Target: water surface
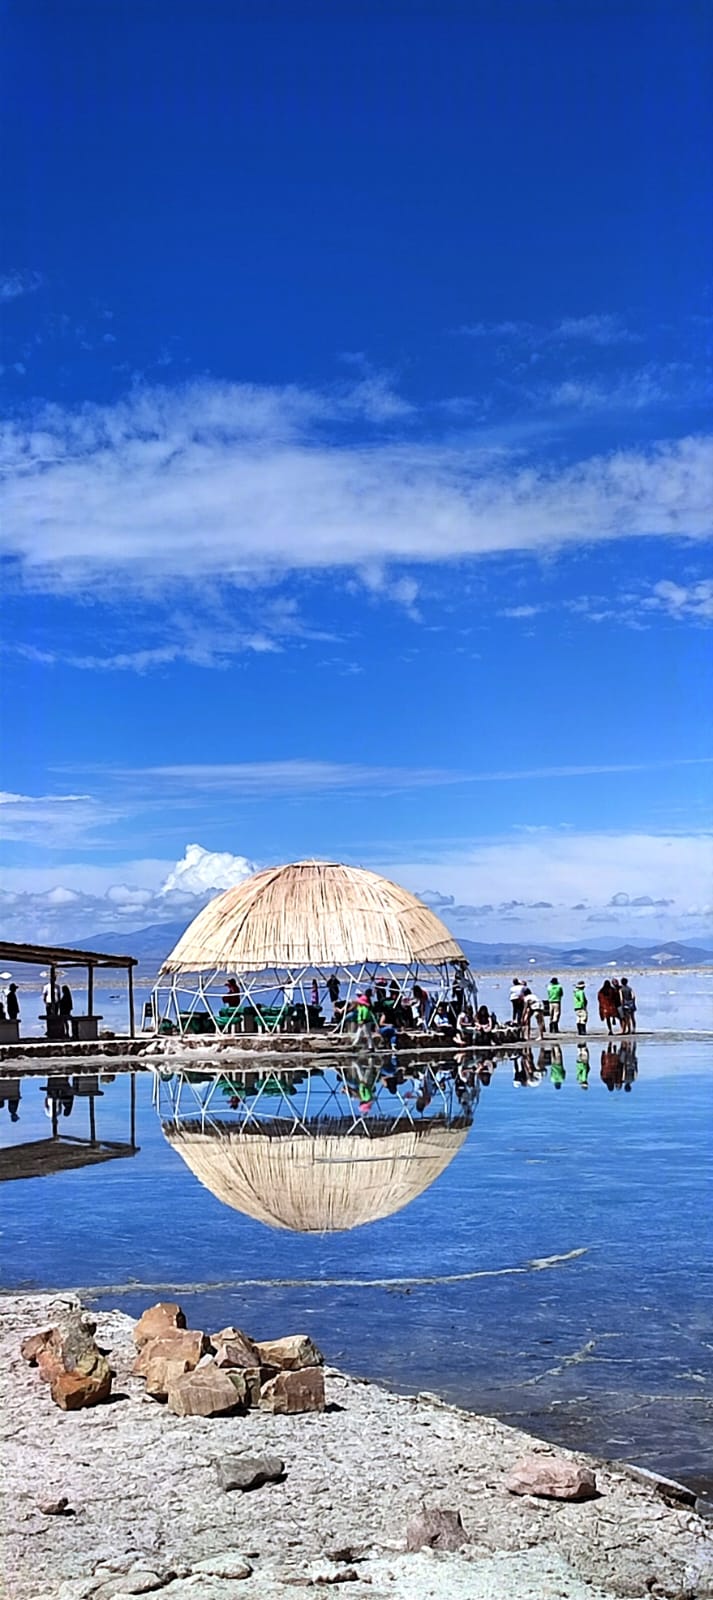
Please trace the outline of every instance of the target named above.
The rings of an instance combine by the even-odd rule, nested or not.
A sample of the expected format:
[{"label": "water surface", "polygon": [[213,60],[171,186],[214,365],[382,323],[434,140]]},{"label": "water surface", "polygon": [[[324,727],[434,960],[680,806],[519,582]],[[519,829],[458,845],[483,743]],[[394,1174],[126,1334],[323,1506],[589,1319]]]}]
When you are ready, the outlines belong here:
[{"label": "water surface", "polygon": [[[123,1152],[99,1165],[1,1184],[2,1287],[83,1287],[98,1304],[137,1312],[158,1296],[179,1296],[192,1324],[210,1328],[234,1322],[263,1337],[304,1327],[322,1344],[329,1360],[407,1391],[426,1389],[562,1442],[668,1471],[711,1493],[710,1428],[713,1417],[713,1327],[710,1256],[712,1086],[709,1045],[641,1043],[637,1075],[628,1088],[608,1089],[600,1076],[601,1045],[592,1046],[589,1089],[577,1084],[575,1046],[564,1045],[565,1080],[558,1089],[549,1072],[534,1087],[514,1083],[512,1062],[503,1062],[481,1091],[463,1147],[436,1183],[400,1213],[345,1234],[307,1235],[272,1230],[224,1205],[200,1184],[162,1135],[147,1074],[136,1078],[136,1153]],[[16,1123],[0,1109],[0,1138],[3,1149],[51,1134],[42,1083],[36,1078],[23,1081]],[[130,1144],[130,1079],[121,1075],[93,1102],[97,1137]],[[77,1098],[59,1132],[88,1133],[88,1101]]]}]

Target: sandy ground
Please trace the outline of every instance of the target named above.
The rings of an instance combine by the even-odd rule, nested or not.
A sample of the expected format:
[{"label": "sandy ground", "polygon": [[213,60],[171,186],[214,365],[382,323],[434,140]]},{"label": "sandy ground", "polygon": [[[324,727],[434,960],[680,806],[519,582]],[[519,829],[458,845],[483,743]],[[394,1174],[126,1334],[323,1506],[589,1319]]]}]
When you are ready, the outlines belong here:
[{"label": "sandy ground", "polygon": [[[21,1336],[46,1323],[74,1300],[73,1296],[7,1296],[0,1301],[0,1534],[6,1600],[109,1600],[132,1593],[156,1593],[164,1600],[300,1600],[353,1573],[336,1591],[354,1600],[614,1600],[618,1596],[700,1600],[713,1596],[713,1531],[690,1507],[672,1505],[624,1468],[576,1457],[595,1467],[600,1498],[578,1505],[512,1497],[502,1483],[513,1462],[530,1449],[554,1452],[523,1433],[423,1397],[402,1398],[328,1368],[326,1413],[282,1418],[259,1412],[216,1419],[180,1419],[144,1396],[142,1381],[130,1377],[133,1321],[118,1311],[98,1315],[97,1341],[109,1350],[117,1375],[112,1403],[77,1413],[63,1413],[52,1404],[46,1387],[18,1355]],[[461,1553],[405,1552],[406,1523],[423,1504],[459,1509],[470,1541]],[[222,1492],[214,1465],[223,1454],[241,1452],[278,1454],[285,1462],[286,1477],[247,1494]],[[73,1515],[45,1516],[38,1504],[66,1495]],[[219,1575],[241,1567],[240,1557],[251,1570],[245,1577]]]}]

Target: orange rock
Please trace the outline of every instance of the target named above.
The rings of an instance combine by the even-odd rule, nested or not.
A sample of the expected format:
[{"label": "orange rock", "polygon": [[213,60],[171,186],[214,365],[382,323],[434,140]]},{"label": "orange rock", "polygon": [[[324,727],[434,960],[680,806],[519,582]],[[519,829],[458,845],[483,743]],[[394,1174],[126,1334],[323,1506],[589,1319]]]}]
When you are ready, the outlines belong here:
[{"label": "orange rock", "polygon": [[548,1498],[579,1501],[594,1498],[597,1494],[596,1479],[592,1470],[564,1456],[533,1453],[519,1459],[505,1480],[505,1488],[511,1493],[519,1495],[531,1495]]},{"label": "orange rock", "polygon": [[95,1405],[107,1399],[111,1393],[112,1372],[104,1358],[100,1356],[98,1365],[94,1371],[88,1372],[59,1370],[52,1379],[50,1389],[52,1399],[62,1410],[74,1410]]},{"label": "orange rock", "polygon": [[185,1315],[178,1303],[166,1302],[159,1302],[145,1311],[137,1323],[134,1332],[134,1342],[139,1349],[151,1339],[161,1337],[177,1329],[186,1329]]},{"label": "orange rock", "polygon": [[168,1392],[168,1409],[178,1416],[211,1416],[235,1410],[245,1405],[232,1379],[239,1376],[238,1372],[229,1373],[212,1365],[187,1373],[172,1384]]},{"label": "orange rock", "polygon": [[185,1359],[171,1359],[159,1355],[152,1358],[147,1362],[144,1374],[146,1380],[145,1387],[146,1393],[155,1398],[161,1400],[166,1399],[170,1387],[178,1378],[193,1369]]},{"label": "orange rock", "polygon": [[299,1334],[284,1337],[271,1341],[259,1341],[257,1345],[260,1363],[272,1366],[280,1370],[298,1370],[311,1367],[321,1367],[324,1363],[324,1357],[308,1335]]},{"label": "orange rock", "polygon": [[262,1386],[260,1407],[276,1414],[290,1414],[325,1410],[324,1373],[320,1366],[310,1366],[300,1370],[283,1370]]},{"label": "orange rock", "polygon": [[174,1361],[183,1361],[187,1363],[185,1370],[193,1370],[198,1364],[206,1348],[207,1340],[202,1332],[183,1329],[174,1329],[163,1336],[152,1338],[143,1344],[134,1362],[132,1370],[134,1375],[146,1376],[149,1364],[158,1358]]},{"label": "orange rock", "polygon": [[54,1330],[50,1328],[29,1336],[22,1340],[20,1348],[21,1357],[31,1365],[37,1365],[38,1357],[41,1351],[45,1349],[52,1339]]},{"label": "orange rock", "polygon": [[216,1348],[216,1365],[222,1367],[258,1368],[261,1360],[257,1346],[249,1337],[236,1328],[225,1332],[224,1336],[213,1336],[212,1341]]}]

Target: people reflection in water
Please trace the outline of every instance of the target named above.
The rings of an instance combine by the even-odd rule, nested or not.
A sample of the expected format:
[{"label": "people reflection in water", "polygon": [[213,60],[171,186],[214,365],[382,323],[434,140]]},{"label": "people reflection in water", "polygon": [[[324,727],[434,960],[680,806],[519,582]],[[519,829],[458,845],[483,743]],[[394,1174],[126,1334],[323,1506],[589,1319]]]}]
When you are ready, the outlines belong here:
[{"label": "people reflection in water", "polygon": [[589,1055],[589,1047],[585,1044],[581,1044],[578,1048],[576,1062],[576,1076],[577,1082],[581,1088],[587,1090],[589,1086],[590,1060]]},{"label": "people reflection in water", "polygon": [[619,1050],[623,1071],[623,1086],[625,1092],[631,1092],[633,1084],[638,1074],[637,1053],[637,1045],[633,1040],[625,1039],[620,1043]]},{"label": "people reflection in water", "polygon": [[566,1072],[563,1059],[562,1047],[558,1044],[554,1044],[551,1049],[550,1081],[555,1089],[561,1089],[566,1079]]},{"label": "people reflection in water", "polygon": [[48,1117],[52,1117],[61,1113],[67,1118],[71,1115],[74,1104],[74,1087],[70,1078],[62,1076],[48,1076],[44,1105],[45,1112]]},{"label": "people reflection in water", "polygon": [[8,1078],[0,1080],[0,1109],[4,1109],[7,1104],[8,1113],[11,1121],[15,1123],[19,1121],[19,1107],[21,1096],[21,1080]]},{"label": "people reflection in water", "polygon": [[610,1092],[623,1087],[624,1079],[624,1072],[619,1045],[611,1043],[602,1051],[601,1056],[600,1077]]}]

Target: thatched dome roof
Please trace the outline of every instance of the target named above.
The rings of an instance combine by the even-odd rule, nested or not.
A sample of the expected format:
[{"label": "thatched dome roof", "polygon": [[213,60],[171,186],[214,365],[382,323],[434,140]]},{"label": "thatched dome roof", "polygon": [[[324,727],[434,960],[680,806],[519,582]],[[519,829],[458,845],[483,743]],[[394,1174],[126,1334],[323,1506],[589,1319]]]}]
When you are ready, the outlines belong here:
[{"label": "thatched dome roof", "polygon": [[440,919],[413,894],[370,870],[328,862],[307,861],[265,869],[216,897],[197,915],[161,968],[164,973],[222,969],[235,973],[274,969],[351,967],[373,962],[397,965],[425,965],[465,959],[461,948]]},{"label": "thatched dome roof", "polygon": [[450,1128],[426,1123],[375,1138],[329,1134],[289,1135],[275,1138],[257,1133],[242,1134],[164,1126],[164,1134],[197,1178],[223,1203],[271,1227],[307,1233],[345,1231],[396,1213],[430,1186],[451,1162],[467,1136],[467,1127]]}]

